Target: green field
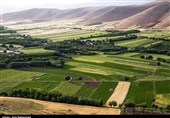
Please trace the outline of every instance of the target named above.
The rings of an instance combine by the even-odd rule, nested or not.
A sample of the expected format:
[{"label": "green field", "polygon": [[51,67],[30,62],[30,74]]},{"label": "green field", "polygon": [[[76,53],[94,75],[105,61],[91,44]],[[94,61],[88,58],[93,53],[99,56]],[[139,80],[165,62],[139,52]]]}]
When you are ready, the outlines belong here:
[{"label": "green field", "polygon": [[21,51],[26,54],[35,54],[42,53],[55,52],[51,50],[46,50],[42,48],[25,48]]},{"label": "green field", "polygon": [[[154,103],[160,106],[166,107],[166,105],[170,104],[170,64],[168,61],[170,58],[167,53],[169,50],[168,44],[166,50],[166,54],[155,54],[143,52],[143,50],[133,52],[131,49],[138,47],[144,47],[144,49],[149,49],[154,45],[161,43],[164,43],[160,45],[160,49],[164,48],[164,44],[169,43],[168,41],[156,40],[142,38],[132,39],[121,41],[117,41],[113,43],[117,46],[127,47],[127,51],[126,49],[125,52],[114,50],[107,53],[102,52],[98,52],[98,49],[93,51],[98,53],[95,55],[67,54],[73,58],[71,59],[66,58],[64,68],[49,67],[33,67],[14,69],[9,69],[9,66],[5,69],[0,69],[0,80],[3,85],[4,86],[0,86],[0,92],[9,92],[13,90],[29,88],[32,89],[36,89],[46,91],[50,91],[59,92],[66,96],[76,96],[80,98],[93,99],[98,100],[102,100],[105,104],[110,96],[111,96],[119,81],[125,81],[132,82],[126,98],[125,102],[132,102],[138,105],[146,105],[150,107]],[[83,30],[75,30],[71,29],[68,31],[62,32],[53,32],[48,34],[38,33],[32,37],[39,38],[44,38],[48,39],[49,43],[52,43],[65,40],[78,39],[82,39],[83,41],[92,40],[98,42],[102,42],[111,43],[105,40],[114,39],[125,37],[125,35],[115,36],[106,36],[102,37],[103,34],[107,34],[110,33],[105,31]],[[32,55],[31,59],[32,58],[40,53],[43,54],[59,51],[59,47],[54,50],[44,50],[44,45],[40,45],[42,46],[25,48],[21,51],[27,56]],[[165,38],[170,41],[170,36],[169,32],[165,31],[143,31],[137,35],[145,36]],[[165,58],[168,62],[161,62],[161,65],[157,65],[157,57]],[[141,55],[146,56],[153,55],[153,60],[141,59]],[[15,37],[14,35],[7,33],[0,36]],[[70,81],[65,80],[66,75],[71,77]],[[57,58],[55,54],[49,59]],[[92,38],[92,36],[100,36],[97,38]],[[77,46],[73,46],[72,49],[77,48]],[[42,57],[38,57],[34,59],[44,58]],[[9,59],[13,58],[10,54]],[[65,58],[61,56],[58,59]],[[66,45],[61,45],[62,48]],[[122,52],[118,55],[117,52]],[[16,61],[16,62],[18,58],[16,55]],[[36,43],[39,39],[36,39]],[[101,48],[100,44],[98,48]],[[81,76],[82,80],[79,80]],[[125,77],[129,79],[125,80]]]},{"label": "green field", "polygon": [[32,72],[24,71],[9,69],[1,69],[0,72],[0,80],[2,84],[3,82],[3,86],[0,86],[0,91],[7,91],[7,90],[12,88],[18,85],[24,83],[22,82],[31,81],[35,76],[37,77],[41,76],[45,73],[36,72]]},{"label": "green field", "polygon": [[[87,82],[93,84],[90,86],[88,86],[86,82],[83,87],[76,93],[76,96],[78,96],[82,98],[88,98],[93,94],[100,84],[99,82]],[[95,86],[92,85],[95,84],[97,83],[97,85]]]},{"label": "green field", "polygon": [[150,44],[154,42],[153,40],[143,39],[135,39],[131,40],[125,41],[116,42],[117,45],[121,46],[125,46],[129,48],[133,48],[139,46],[144,46]]},{"label": "green field", "polygon": [[151,105],[153,101],[154,97],[154,92],[155,94],[153,82],[133,82],[131,86],[129,92],[127,96],[127,98],[125,102],[132,102],[136,104],[142,104]]},{"label": "green field", "polygon": [[94,99],[103,100],[104,103],[106,103],[108,98],[111,96],[114,90],[117,85],[117,82],[102,82],[97,89],[90,97],[90,98]]},{"label": "green field", "polygon": [[64,81],[62,82],[55,88],[50,91],[58,91],[64,95],[70,95],[70,96],[75,94],[83,85],[83,83],[76,83]]},{"label": "green field", "polygon": [[54,42],[59,41],[67,40],[72,39],[78,39],[82,37],[84,38],[92,36],[97,36],[105,34],[107,34],[107,32],[103,31],[97,31],[83,30],[74,30],[76,31],[72,31],[57,33],[48,34],[36,35],[32,37],[41,38],[46,38]]}]

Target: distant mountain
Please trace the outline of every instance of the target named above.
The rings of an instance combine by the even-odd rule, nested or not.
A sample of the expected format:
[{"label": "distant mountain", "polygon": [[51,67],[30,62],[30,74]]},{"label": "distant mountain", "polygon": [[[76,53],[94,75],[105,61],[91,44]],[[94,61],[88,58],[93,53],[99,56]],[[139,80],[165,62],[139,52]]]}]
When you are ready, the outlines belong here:
[{"label": "distant mountain", "polygon": [[32,9],[16,12],[11,13],[3,14],[3,20],[8,21],[21,21],[23,20],[40,21],[60,20],[67,19],[81,19],[81,21],[77,22],[78,24],[85,25],[99,23],[104,23],[106,24],[102,27],[109,28],[113,28],[118,29],[123,28],[121,29],[134,28],[166,28],[170,27],[170,2],[154,2],[152,3],[143,5],[123,6],[118,6],[98,7],[92,7],[80,8],[63,10],[55,9]]}]

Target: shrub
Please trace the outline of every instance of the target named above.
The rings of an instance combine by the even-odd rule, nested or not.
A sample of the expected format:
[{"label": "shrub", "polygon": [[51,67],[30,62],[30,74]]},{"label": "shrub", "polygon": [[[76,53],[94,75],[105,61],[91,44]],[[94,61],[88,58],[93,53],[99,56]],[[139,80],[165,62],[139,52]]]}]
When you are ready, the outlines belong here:
[{"label": "shrub", "polygon": [[8,66],[4,63],[0,63],[0,68],[6,68]]},{"label": "shrub", "polygon": [[65,79],[66,80],[68,81],[72,78],[70,76],[66,76]]},{"label": "shrub", "polygon": [[170,110],[170,105],[167,105],[166,109],[169,110]]},{"label": "shrub", "polygon": [[125,76],[124,79],[124,81],[128,81],[129,79],[130,78]]},{"label": "shrub", "polygon": [[141,55],[140,58],[143,59],[146,57],[143,55]]},{"label": "shrub", "polygon": [[160,66],[161,64],[161,62],[157,62],[157,65]]},{"label": "shrub", "polygon": [[135,107],[136,105],[135,104],[131,102],[127,102],[126,104],[125,102],[125,107]]},{"label": "shrub", "polygon": [[117,102],[115,101],[110,101],[109,104],[109,106],[112,106],[110,107],[115,106],[113,107],[117,106]]}]

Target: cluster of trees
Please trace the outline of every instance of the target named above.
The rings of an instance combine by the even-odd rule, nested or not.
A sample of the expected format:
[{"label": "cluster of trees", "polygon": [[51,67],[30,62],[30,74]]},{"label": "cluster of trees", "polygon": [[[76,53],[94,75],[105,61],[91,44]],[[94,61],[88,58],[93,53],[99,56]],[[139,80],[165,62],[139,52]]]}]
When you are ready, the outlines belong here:
[{"label": "cluster of trees", "polygon": [[42,46],[46,44],[48,42],[47,39],[41,39],[33,38],[29,36],[30,37],[25,36],[24,38],[20,37],[22,38],[13,38],[15,37],[12,38],[4,36],[1,36],[0,39],[0,43],[5,44],[16,44],[21,45],[25,47],[31,47],[38,46]]},{"label": "cluster of trees", "polygon": [[170,55],[170,42],[168,41],[163,41],[163,42],[152,45],[146,49],[144,49],[140,52],[150,53],[163,54],[165,54]]},{"label": "cluster of trees", "polygon": [[5,55],[1,54],[0,57],[0,68],[8,68],[6,67],[13,68],[30,67],[36,67],[53,66],[59,68],[60,68],[64,67],[65,61],[66,60],[71,58],[64,54],[62,54],[60,53],[56,51],[56,52],[41,53],[37,54],[33,54],[25,55],[27,54],[13,55]]},{"label": "cluster of trees", "polygon": [[19,97],[29,98],[43,100],[55,102],[60,102],[64,103],[77,104],[83,105],[98,106],[103,106],[103,102],[102,100],[98,101],[100,100],[86,99],[80,98],[73,96],[64,96],[59,92],[50,92],[42,91],[35,89],[27,89],[29,88],[25,89],[14,90],[9,93],[3,92],[1,94],[2,96]]},{"label": "cluster of trees", "polygon": [[9,64],[4,63],[0,63],[0,68],[7,68],[7,67],[11,68],[15,68],[30,67],[38,67],[53,66],[59,68],[63,68],[65,63],[65,60],[64,59],[60,59],[56,60],[52,59],[48,61],[35,61],[21,62],[9,62]]},{"label": "cluster of trees", "polygon": [[96,55],[98,53],[94,52],[86,51],[82,51],[81,50],[80,55]]},{"label": "cluster of trees", "polygon": [[[145,104],[143,104],[139,105],[132,102],[127,102],[123,105],[126,106],[124,108],[124,112],[125,114],[125,109],[128,108],[132,108],[133,109],[132,112],[135,113],[136,111],[135,107],[137,107],[139,111],[140,108],[142,108],[142,112],[143,114],[146,109],[147,111],[146,110],[147,114],[151,109],[152,113],[154,109],[155,111],[157,109],[158,110],[159,109],[162,113],[163,115],[163,111],[167,110],[165,111],[169,112],[170,110],[170,105],[167,105],[165,108],[161,107],[157,106],[159,105],[154,104],[153,103],[150,107]],[[148,110],[145,108],[150,108]]]},{"label": "cluster of trees", "polygon": [[[160,63],[162,62],[166,62],[167,61],[163,58],[158,57],[157,60],[159,62],[155,63],[159,66],[162,64]],[[150,55],[146,57],[143,55],[141,55],[140,58],[143,59],[153,60],[153,56],[151,55]],[[160,61],[161,61],[161,62],[160,62]]]},{"label": "cluster of trees", "polygon": [[158,56],[157,61],[166,62],[166,59],[159,57]]},{"label": "cluster of trees", "polygon": [[138,38],[136,35],[128,35],[125,37],[120,37],[116,39],[109,39],[110,44],[111,43],[119,41],[130,40]]},{"label": "cluster of trees", "polygon": [[64,54],[70,53],[74,53],[78,51],[80,52],[85,51],[100,51],[105,52],[114,51],[118,51],[127,50],[127,47],[117,46],[114,45],[114,43],[112,43],[108,40],[102,40],[94,41],[88,40],[84,41],[80,40],[66,40],[68,41],[64,41],[55,43],[50,43],[43,47],[46,49],[57,50],[61,53],[66,53]]},{"label": "cluster of trees", "polygon": [[151,55],[145,57],[144,55],[141,55],[140,58],[143,59],[153,60],[153,56]]},{"label": "cluster of trees", "polygon": [[156,37],[143,36],[140,37],[143,38],[147,39],[160,40],[168,40],[166,38]]}]

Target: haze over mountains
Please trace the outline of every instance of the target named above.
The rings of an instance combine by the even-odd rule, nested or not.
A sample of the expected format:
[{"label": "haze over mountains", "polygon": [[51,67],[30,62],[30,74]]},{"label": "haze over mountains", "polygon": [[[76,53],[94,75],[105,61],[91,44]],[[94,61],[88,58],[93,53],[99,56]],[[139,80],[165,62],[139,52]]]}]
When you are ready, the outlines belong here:
[{"label": "haze over mountains", "polygon": [[32,9],[16,12],[5,14],[3,14],[3,20],[6,21],[20,21],[29,20],[33,22],[38,21],[46,21],[44,22],[59,20],[79,19],[78,23],[76,24],[83,25],[91,25],[98,24],[102,26],[101,27],[118,29],[139,28],[170,28],[170,2],[166,1],[162,2],[155,2],[147,4],[142,5],[122,6],[118,6],[98,7],[88,7],[84,8],[68,9],[64,10],[54,9]]}]

